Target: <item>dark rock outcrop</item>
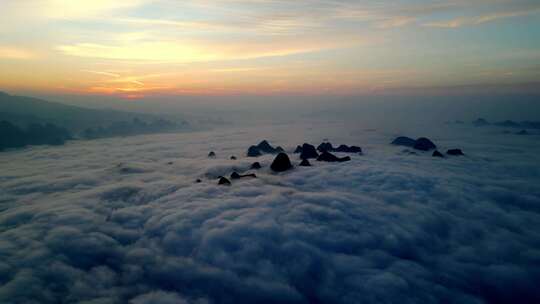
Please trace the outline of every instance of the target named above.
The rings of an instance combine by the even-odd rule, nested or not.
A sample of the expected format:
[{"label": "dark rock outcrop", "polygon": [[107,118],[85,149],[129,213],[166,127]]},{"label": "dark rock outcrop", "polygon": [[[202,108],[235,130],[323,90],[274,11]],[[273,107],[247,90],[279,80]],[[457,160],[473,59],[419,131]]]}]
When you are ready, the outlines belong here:
[{"label": "dark rock outcrop", "polygon": [[283,172],[292,169],[293,167],[287,154],[286,154],[282,152],[277,155],[271,165],[271,169],[276,172]]},{"label": "dark rock outcrop", "polygon": [[254,178],[258,177],[254,174],[249,174],[241,175],[236,172],[233,172],[230,176],[230,178],[234,180],[235,179],[247,178],[248,177]]},{"label": "dark rock outcrop", "polygon": [[340,159],[338,157],[330,153],[331,152],[324,151],[318,156],[317,161],[335,162],[336,162]]},{"label": "dark rock outcrop", "polygon": [[298,145],[295,150],[294,152],[295,154],[300,153],[302,153],[302,146]]},{"label": "dark rock outcrop", "polygon": [[322,142],[317,148],[318,151],[321,152],[327,151],[328,152],[335,150],[330,142]]},{"label": "dark rock outcrop", "polygon": [[350,146],[349,148],[349,152],[351,153],[355,153],[362,154],[363,151],[362,151],[361,147],[355,146]]},{"label": "dark rock outcrop", "polygon": [[479,118],[475,120],[472,123],[473,125],[478,127],[483,126],[489,125],[490,123],[486,120],[482,118]]},{"label": "dark rock outcrop", "polygon": [[249,157],[257,157],[262,155],[262,154],[260,150],[257,146],[251,146],[248,148],[247,155]]},{"label": "dark rock outcrop", "polygon": [[362,153],[362,149],[360,147],[356,146],[353,146],[341,145],[333,151],[337,152],[352,153]]},{"label": "dark rock outcrop", "polygon": [[461,149],[451,149],[447,150],[446,154],[455,156],[459,156],[464,155],[464,154]]},{"label": "dark rock outcrop", "polygon": [[196,183],[200,183],[203,181],[200,179],[196,179],[195,183],[196,181]]},{"label": "dark rock outcrop", "polygon": [[498,122],[494,123],[494,125],[502,127],[506,127],[517,128],[521,127],[521,124],[517,122],[515,122],[511,120],[504,120],[506,121]]},{"label": "dark rock outcrop", "polygon": [[302,145],[300,158],[303,159],[317,158],[319,154],[318,154],[316,149],[315,146],[305,143]]},{"label": "dark rock outcrop", "polygon": [[345,145],[340,145],[333,151],[338,152],[349,152],[349,146]]},{"label": "dark rock outcrop", "polygon": [[340,145],[333,151],[338,152],[347,152],[349,151],[349,147],[346,145],[342,144]]},{"label": "dark rock outcrop", "polygon": [[233,160],[237,160],[236,156],[231,156],[230,159]]},{"label": "dark rock outcrop", "polygon": [[269,143],[268,141],[264,140],[257,145],[257,148],[261,151],[265,153],[273,153],[275,150]]},{"label": "dark rock outcrop", "polygon": [[254,162],[250,167],[250,169],[252,169],[256,170],[261,169],[261,164],[258,162]]},{"label": "dark rock outcrop", "polygon": [[412,151],[408,149],[405,149],[400,152],[402,154],[414,155],[418,155],[418,153],[414,151]]},{"label": "dark rock outcrop", "polygon": [[268,141],[264,140],[257,145],[257,146],[260,151],[264,153],[275,153],[282,152],[283,150],[281,147],[277,147],[275,148],[270,145]]},{"label": "dark rock outcrop", "polygon": [[210,158],[212,158],[216,157],[216,155],[214,151],[210,151],[208,154],[209,159]]},{"label": "dark rock outcrop", "polygon": [[222,176],[219,178],[218,185],[224,185],[228,186],[231,185],[231,182],[226,178]]},{"label": "dark rock outcrop", "polygon": [[432,155],[434,157],[439,157],[443,158],[445,156],[437,150],[435,150]]},{"label": "dark rock outcrop", "polygon": [[352,159],[348,156],[341,158],[338,157],[333,154],[332,154],[329,152],[325,151],[321,153],[317,159],[317,161],[334,162],[342,162],[349,161]]},{"label": "dark rock outcrop", "polygon": [[307,167],[311,166],[311,164],[308,159],[302,159],[301,164],[300,162],[299,166]]},{"label": "dark rock outcrop", "polygon": [[337,148],[333,147],[333,145],[329,142],[322,142],[316,149],[320,152],[332,152],[353,153],[362,153],[362,149],[360,147],[356,146],[348,146],[343,144],[338,146]]},{"label": "dark rock outcrop", "polygon": [[522,126],[520,127],[531,129],[540,129],[540,121],[521,121],[520,125]]},{"label": "dark rock outcrop", "polygon": [[413,148],[418,150],[427,151],[432,150],[437,148],[435,144],[430,140],[428,138],[422,137],[417,139],[413,147]]},{"label": "dark rock outcrop", "polygon": [[250,146],[248,149],[247,156],[252,157],[256,157],[261,155],[265,153],[272,154],[274,154],[279,153],[284,151],[282,147],[279,146],[275,148],[270,145],[267,140],[264,140],[255,146]]},{"label": "dark rock outcrop", "polygon": [[393,145],[405,146],[410,147],[414,147],[415,143],[416,145],[416,140],[413,139],[408,137],[402,136],[396,138],[390,143]]}]

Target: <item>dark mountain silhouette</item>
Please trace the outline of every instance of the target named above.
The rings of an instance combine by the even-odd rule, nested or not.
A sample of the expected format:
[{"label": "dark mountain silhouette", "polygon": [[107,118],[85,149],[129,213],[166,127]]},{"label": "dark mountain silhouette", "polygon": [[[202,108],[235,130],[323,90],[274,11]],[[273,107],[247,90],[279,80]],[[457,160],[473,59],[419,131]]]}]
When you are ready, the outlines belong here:
[{"label": "dark mountain silhouette", "polygon": [[490,123],[486,120],[482,118],[478,118],[472,122],[473,125],[478,126],[485,126],[490,125],[509,128],[540,129],[540,121],[520,121],[520,122],[509,120],[502,121],[498,122]]},{"label": "dark mountain silhouette", "polygon": [[18,148],[30,145],[59,145],[64,144],[65,141],[71,139],[72,137],[70,133],[67,129],[49,123],[44,125],[35,123],[30,125],[25,129],[19,127],[7,121],[0,121],[0,151],[10,148]]},{"label": "dark mountain silhouette", "polygon": [[[125,136],[149,133],[168,132],[187,128],[186,121],[174,122],[155,115],[143,114],[101,109],[91,109],[57,103],[29,97],[9,95],[0,91],[0,121],[9,122],[10,126],[4,124],[4,132],[17,136],[13,128],[17,128],[24,132],[30,132],[33,140],[29,141],[24,136],[20,139],[10,139],[10,145],[23,146],[30,144],[36,144],[51,143],[51,136],[59,143],[63,141],[54,136],[48,134],[59,134],[66,131],[70,134],[68,138],[77,137],[89,139],[117,136]],[[54,128],[62,129],[62,132],[55,130]]]},{"label": "dark mountain silhouette", "polygon": [[[89,128],[102,127],[107,127],[119,122],[132,122],[136,119],[143,122],[152,122],[164,119],[156,115],[127,112],[104,109],[92,109],[58,103],[30,97],[16,96],[0,92],[0,120],[6,120],[18,125],[28,125],[32,123],[51,123],[66,128],[75,133],[81,132]],[[184,121],[175,123],[179,125],[185,125]]]}]

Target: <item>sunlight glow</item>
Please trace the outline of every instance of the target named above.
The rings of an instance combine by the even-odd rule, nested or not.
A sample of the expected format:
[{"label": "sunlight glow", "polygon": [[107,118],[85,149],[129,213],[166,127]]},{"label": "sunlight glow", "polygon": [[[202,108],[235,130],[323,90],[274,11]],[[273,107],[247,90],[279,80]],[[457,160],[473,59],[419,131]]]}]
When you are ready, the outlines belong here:
[{"label": "sunlight glow", "polygon": [[540,71],[529,63],[540,61],[540,1],[497,1],[493,3],[484,0],[437,2],[410,1],[398,5],[390,1],[293,1],[270,0],[260,1],[200,1],[132,0],[120,1],[98,0],[31,0],[23,1],[7,0],[2,2],[0,37],[0,90],[19,90],[76,92],[123,95],[127,92],[144,92],[148,94],[254,94],[292,93],[297,94],[352,94],[397,88],[414,88],[480,84],[509,85],[539,81]]}]

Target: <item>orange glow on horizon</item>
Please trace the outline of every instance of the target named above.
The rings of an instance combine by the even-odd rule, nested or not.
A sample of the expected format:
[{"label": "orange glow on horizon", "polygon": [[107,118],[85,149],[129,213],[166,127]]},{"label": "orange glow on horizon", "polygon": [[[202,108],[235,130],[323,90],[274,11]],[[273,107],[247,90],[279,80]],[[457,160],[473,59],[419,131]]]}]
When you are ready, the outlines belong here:
[{"label": "orange glow on horizon", "polygon": [[139,98],[155,95],[284,94],[358,94],[399,89],[484,84],[514,85],[538,81],[540,74],[530,63],[540,61],[540,44],[536,38],[540,24],[540,3],[503,1],[491,6],[489,1],[462,1],[449,5],[428,2],[420,8],[414,3],[395,4],[384,0],[376,5],[355,1],[316,2],[301,0],[291,2],[275,1],[195,1],[129,0],[121,1],[97,0],[50,0],[28,1],[4,0],[0,16],[4,26],[0,30],[0,90],[50,92],[57,94],[91,94]]}]

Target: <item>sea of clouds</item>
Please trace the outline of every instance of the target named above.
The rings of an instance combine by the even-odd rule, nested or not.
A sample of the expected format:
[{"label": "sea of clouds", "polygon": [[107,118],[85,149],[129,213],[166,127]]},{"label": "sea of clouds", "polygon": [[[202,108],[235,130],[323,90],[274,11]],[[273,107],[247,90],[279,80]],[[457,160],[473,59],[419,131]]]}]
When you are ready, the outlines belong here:
[{"label": "sea of clouds", "polygon": [[[540,136],[503,134],[497,129],[450,125],[382,130],[338,121],[326,123],[292,123],[246,128],[232,127],[214,131],[143,136],[72,142],[60,147],[37,147],[0,153],[0,303],[325,303],[540,303],[540,254]],[[276,175],[268,170],[272,155],[256,159],[264,165],[257,178],[234,181],[232,187],[217,186],[216,176],[230,174],[233,170],[246,171],[254,160],[244,156],[248,146],[265,139],[290,151],[303,142],[317,144],[326,138],[335,144],[361,145],[365,153],[346,163],[318,163]],[[467,156],[439,159],[419,152],[416,156],[388,143],[397,135],[430,136],[445,152],[447,148],[462,148]],[[211,149],[218,155],[214,160],[206,157]],[[289,154],[297,165],[298,155]]]}]

